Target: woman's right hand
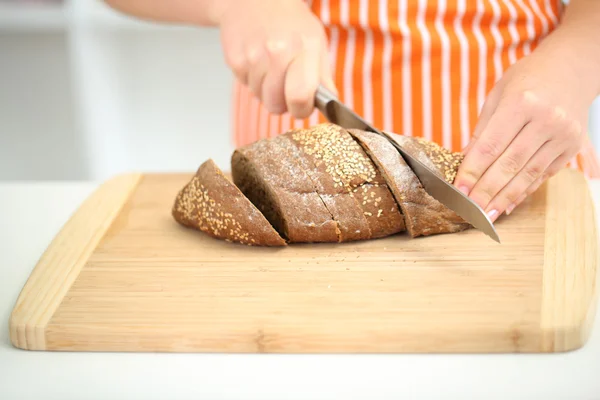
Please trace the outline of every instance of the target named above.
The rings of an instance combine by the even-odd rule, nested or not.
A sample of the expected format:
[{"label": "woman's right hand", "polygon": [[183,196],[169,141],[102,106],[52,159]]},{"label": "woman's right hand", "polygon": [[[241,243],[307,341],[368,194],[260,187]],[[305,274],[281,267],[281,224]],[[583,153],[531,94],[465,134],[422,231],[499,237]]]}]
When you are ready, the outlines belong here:
[{"label": "woman's right hand", "polygon": [[327,38],[322,24],[303,0],[246,0],[244,1],[229,1],[219,18],[221,37],[226,62],[240,81],[248,86],[253,93],[271,113],[279,114],[289,111],[294,118],[307,118],[313,112],[315,94],[319,83],[336,93],[328,53]]}]

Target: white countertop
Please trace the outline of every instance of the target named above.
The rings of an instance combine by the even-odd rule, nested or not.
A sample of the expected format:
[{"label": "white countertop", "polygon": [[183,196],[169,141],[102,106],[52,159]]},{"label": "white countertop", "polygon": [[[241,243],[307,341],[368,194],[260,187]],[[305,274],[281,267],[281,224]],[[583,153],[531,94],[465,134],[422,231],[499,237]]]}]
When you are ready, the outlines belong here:
[{"label": "white countertop", "polygon": [[[596,323],[587,345],[581,350],[563,354],[525,355],[288,355],[240,355],[29,352],[12,348],[8,332],[8,319],[17,297],[32,269],[50,241],[76,208],[97,186],[92,183],[51,183],[0,183],[0,400],[25,399],[208,399],[345,399],[471,399],[600,399],[600,322]],[[600,182],[593,182],[591,186],[596,203],[600,205]]]}]

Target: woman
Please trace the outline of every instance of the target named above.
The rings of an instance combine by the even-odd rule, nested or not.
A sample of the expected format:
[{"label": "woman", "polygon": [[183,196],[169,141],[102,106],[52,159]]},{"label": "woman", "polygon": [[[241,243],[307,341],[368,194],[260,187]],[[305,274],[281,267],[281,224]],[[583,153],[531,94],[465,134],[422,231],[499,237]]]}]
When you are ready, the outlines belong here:
[{"label": "woman", "polygon": [[456,186],[484,208],[493,221],[504,212],[508,214],[542,183],[565,166],[581,169],[589,177],[600,177],[600,168],[587,134],[588,109],[600,91],[600,0],[572,0],[566,9],[560,0],[272,0],[106,0],[115,8],[143,18],[220,28],[223,48],[227,62],[237,77],[234,100],[235,144],[240,146],[260,138],[274,136],[293,127],[306,127],[324,121],[313,105],[316,88],[320,82],[338,94],[341,100],[376,126],[388,131],[427,138],[455,151],[464,151],[466,155],[455,181]]}]

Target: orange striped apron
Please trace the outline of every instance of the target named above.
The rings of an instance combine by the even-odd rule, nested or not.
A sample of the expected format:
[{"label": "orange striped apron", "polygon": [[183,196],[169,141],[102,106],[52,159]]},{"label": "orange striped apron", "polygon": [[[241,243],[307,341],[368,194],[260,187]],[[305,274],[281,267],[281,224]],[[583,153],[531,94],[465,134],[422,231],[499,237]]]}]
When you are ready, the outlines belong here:
[{"label": "orange striped apron", "polygon": [[[324,23],[329,41],[329,49],[340,100],[378,127],[388,131],[426,138],[454,151],[459,151],[467,145],[487,94],[509,66],[530,53],[548,33],[557,27],[563,11],[562,0],[309,0],[311,9]],[[298,120],[288,114],[272,115],[256,100],[246,87],[235,81],[233,101],[233,137],[235,146],[242,146],[261,138],[272,137],[296,127],[307,127],[326,121],[316,109],[310,118]],[[581,169],[588,177],[600,178],[600,168],[592,143],[588,138],[579,154],[570,161],[569,167]]]}]

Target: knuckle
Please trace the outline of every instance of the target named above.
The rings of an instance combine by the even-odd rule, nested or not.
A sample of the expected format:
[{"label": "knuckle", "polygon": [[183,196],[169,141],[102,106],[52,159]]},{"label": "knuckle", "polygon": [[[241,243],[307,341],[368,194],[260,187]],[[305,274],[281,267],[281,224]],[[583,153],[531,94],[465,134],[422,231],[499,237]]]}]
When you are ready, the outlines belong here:
[{"label": "knuckle", "polygon": [[501,147],[497,141],[488,139],[489,140],[482,140],[478,142],[475,146],[474,150],[475,150],[482,156],[486,158],[496,158],[500,155],[501,151]]},{"label": "knuckle", "polygon": [[262,49],[258,46],[249,46],[246,50],[246,57],[247,63],[251,66],[256,66],[260,61],[262,57]]},{"label": "knuckle", "polygon": [[290,48],[290,44],[289,40],[283,39],[269,39],[265,44],[266,52],[269,58],[274,59],[283,58],[287,53]]},{"label": "knuckle", "polygon": [[244,75],[247,71],[247,65],[246,60],[243,54],[236,52],[227,52],[225,55],[225,61],[236,75]]},{"label": "knuckle", "polygon": [[544,166],[538,163],[532,163],[531,165],[527,165],[523,170],[523,173],[526,180],[529,183],[533,182],[540,178],[544,172]]},{"label": "knuckle", "polygon": [[556,124],[566,125],[567,123],[567,113],[565,109],[563,107],[559,106],[554,106],[556,107],[548,107],[545,111],[548,116],[548,119],[551,123]]},{"label": "knuckle", "polygon": [[519,93],[517,102],[520,108],[524,108],[528,109],[535,108],[539,105],[540,101],[539,97],[534,91],[530,90],[524,90]]},{"label": "knuckle", "polygon": [[521,166],[519,160],[513,155],[507,155],[500,158],[499,163],[501,170],[506,174],[512,176],[516,174],[520,170]]}]

